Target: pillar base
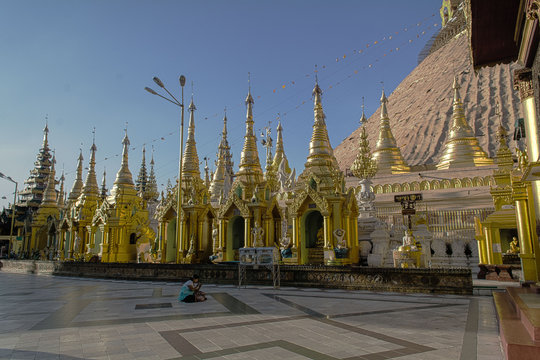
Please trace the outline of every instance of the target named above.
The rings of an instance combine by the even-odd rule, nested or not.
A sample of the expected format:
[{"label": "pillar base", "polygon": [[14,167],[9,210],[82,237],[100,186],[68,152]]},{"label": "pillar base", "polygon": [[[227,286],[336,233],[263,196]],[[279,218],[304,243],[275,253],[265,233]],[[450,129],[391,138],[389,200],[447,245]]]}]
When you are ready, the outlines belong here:
[{"label": "pillar base", "polygon": [[522,281],[532,281],[537,282],[538,278],[536,268],[536,260],[534,255],[532,254],[519,254],[519,255],[521,259],[521,265],[523,277]]}]

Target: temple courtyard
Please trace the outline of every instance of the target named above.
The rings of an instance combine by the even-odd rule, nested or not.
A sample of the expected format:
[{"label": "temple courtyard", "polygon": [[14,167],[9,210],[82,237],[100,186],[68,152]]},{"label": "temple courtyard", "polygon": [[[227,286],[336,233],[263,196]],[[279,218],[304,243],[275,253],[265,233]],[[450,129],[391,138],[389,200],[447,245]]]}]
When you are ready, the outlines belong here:
[{"label": "temple courtyard", "polygon": [[0,272],[0,359],[288,359],[503,359],[492,296],[468,296],[388,293],[291,287],[276,289],[265,286],[249,286],[240,289],[231,285],[204,284],[203,289],[209,295],[207,302],[190,304],[178,303],[177,296],[182,283],[122,281],[73,278]]}]

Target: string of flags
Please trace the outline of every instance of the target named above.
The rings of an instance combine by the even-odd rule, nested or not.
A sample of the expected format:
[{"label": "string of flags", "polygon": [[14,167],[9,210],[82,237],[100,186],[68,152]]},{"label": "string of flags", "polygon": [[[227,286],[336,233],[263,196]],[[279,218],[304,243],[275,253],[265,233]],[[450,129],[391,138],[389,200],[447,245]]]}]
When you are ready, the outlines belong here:
[{"label": "string of flags", "polygon": [[[366,60],[367,55],[374,53],[376,49],[381,49],[383,53],[362,66],[358,66],[353,70],[336,82],[327,86],[323,91],[328,91],[340,85],[345,81],[361,73],[362,70],[366,70],[373,69],[377,63],[386,57],[397,53],[407,46],[413,43],[427,34],[432,30],[440,26],[438,23],[433,23],[433,18],[437,14],[433,14],[414,24],[408,25],[379,39],[368,42],[357,48],[335,57],[332,61],[318,67],[315,73],[310,73],[304,74],[303,79],[313,77],[318,73],[325,72],[339,65],[340,68],[327,76],[332,76],[343,69],[343,64],[347,66],[353,66],[356,61]],[[175,130],[161,136],[159,136],[140,145],[130,147],[131,150],[136,150],[144,146],[158,142],[168,140],[171,136],[178,137],[180,132],[180,125]],[[270,94],[278,94],[289,89],[302,82],[298,79],[284,82],[270,90]],[[310,101],[310,98],[305,98],[294,106],[281,113],[280,118],[283,118],[292,112],[298,109]],[[406,40],[396,44],[393,42],[399,39],[399,35],[404,33],[411,34]],[[106,156],[101,160],[98,163],[119,157],[121,153]],[[215,118],[222,115],[221,113],[215,113],[201,118],[207,120]],[[243,139],[238,139],[229,143],[232,145]],[[263,97],[259,95],[255,98],[259,100]],[[207,143],[215,140],[210,139]],[[160,168],[166,166],[164,163]],[[69,172],[65,174],[68,175],[73,172]],[[388,45],[385,49],[383,45]],[[236,126],[241,126],[244,124],[239,124]],[[261,114],[269,110],[267,110],[260,113]]]}]

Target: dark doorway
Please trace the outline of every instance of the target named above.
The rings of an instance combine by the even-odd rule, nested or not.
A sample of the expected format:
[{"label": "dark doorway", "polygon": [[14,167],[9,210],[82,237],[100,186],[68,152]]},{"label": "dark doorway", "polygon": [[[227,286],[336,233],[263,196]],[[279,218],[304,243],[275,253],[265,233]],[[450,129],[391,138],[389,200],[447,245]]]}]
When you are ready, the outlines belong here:
[{"label": "dark doorway", "polygon": [[243,218],[239,216],[233,220],[232,227],[232,238],[233,242],[232,242],[234,251],[235,250],[244,247],[244,243],[245,239],[244,238],[244,218]]},{"label": "dark doorway", "polygon": [[320,235],[318,236],[319,232],[323,227],[323,217],[319,211],[313,211],[306,216],[305,223],[305,230],[306,248],[310,248],[323,247],[324,243],[324,237]]}]

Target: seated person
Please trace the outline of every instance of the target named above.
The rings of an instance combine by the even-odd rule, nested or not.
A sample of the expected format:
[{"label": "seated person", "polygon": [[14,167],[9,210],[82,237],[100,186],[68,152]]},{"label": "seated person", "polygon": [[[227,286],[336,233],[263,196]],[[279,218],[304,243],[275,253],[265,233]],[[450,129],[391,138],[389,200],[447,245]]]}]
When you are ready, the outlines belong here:
[{"label": "seated person", "polygon": [[201,302],[206,300],[205,292],[199,291],[202,285],[199,281],[199,276],[195,274],[189,280],[184,283],[182,287],[179,295],[178,300],[186,303]]}]

